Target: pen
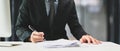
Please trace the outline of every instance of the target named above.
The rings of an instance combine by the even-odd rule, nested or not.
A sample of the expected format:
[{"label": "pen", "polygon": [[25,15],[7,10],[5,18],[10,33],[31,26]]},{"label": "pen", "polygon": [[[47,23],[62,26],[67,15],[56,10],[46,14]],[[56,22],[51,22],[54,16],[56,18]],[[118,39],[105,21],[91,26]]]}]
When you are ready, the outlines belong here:
[{"label": "pen", "polygon": [[30,25],[28,25],[28,28],[33,31],[38,31]]},{"label": "pen", "polygon": [[[33,31],[37,31],[36,32],[38,31],[30,25],[28,25],[28,28]],[[45,41],[47,39],[42,40]]]}]

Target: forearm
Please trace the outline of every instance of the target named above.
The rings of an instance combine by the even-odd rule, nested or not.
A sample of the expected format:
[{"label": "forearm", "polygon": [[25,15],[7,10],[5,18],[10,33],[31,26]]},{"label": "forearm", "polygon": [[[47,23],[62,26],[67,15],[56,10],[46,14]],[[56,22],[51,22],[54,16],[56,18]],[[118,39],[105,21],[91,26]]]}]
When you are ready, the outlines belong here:
[{"label": "forearm", "polygon": [[18,38],[22,41],[29,41],[29,38],[31,34],[31,32],[24,28],[17,28],[16,30],[16,34]]},{"label": "forearm", "polygon": [[82,37],[82,36],[87,34],[84,30],[79,24],[77,28],[77,24],[75,28],[74,26],[74,29],[71,29],[71,31],[74,37],[78,40]]}]

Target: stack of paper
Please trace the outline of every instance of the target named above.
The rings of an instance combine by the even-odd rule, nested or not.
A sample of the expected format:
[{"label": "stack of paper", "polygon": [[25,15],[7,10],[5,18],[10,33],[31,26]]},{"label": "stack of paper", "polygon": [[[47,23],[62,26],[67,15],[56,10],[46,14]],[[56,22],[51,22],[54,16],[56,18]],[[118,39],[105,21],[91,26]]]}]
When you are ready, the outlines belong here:
[{"label": "stack of paper", "polygon": [[48,41],[44,41],[44,43],[42,43],[43,47],[48,48],[57,48],[70,47],[79,47],[79,44],[80,42],[76,40],[70,40],[62,39],[58,39],[60,40]]}]

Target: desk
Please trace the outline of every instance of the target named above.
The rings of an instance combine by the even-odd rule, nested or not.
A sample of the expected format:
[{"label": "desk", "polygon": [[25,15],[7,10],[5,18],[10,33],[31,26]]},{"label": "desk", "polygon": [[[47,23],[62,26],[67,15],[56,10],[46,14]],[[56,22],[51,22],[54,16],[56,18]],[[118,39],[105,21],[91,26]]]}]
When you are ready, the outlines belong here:
[{"label": "desk", "polygon": [[110,42],[101,42],[103,43],[98,45],[86,44],[81,44],[81,46],[79,47],[73,47],[59,48],[43,48],[38,46],[37,44],[33,43],[22,43],[21,45],[10,47],[0,47],[0,51],[119,51],[120,49],[120,45]]}]

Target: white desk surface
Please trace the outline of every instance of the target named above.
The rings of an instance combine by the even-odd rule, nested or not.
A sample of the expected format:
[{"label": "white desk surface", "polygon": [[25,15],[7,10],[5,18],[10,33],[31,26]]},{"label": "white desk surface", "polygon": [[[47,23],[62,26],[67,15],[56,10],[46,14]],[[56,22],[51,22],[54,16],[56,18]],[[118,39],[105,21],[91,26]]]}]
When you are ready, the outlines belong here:
[{"label": "white desk surface", "polygon": [[86,44],[81,44],[80,47],[73,47],[59,48],[44,48],[39,46],[38,44],[34,43],[22,43],[21,45],[9,47],[0,47],[0,51],[120,51],[120,45],[110,42],[101,42],[103,43],[98,45]]}]

